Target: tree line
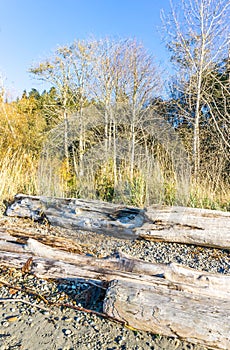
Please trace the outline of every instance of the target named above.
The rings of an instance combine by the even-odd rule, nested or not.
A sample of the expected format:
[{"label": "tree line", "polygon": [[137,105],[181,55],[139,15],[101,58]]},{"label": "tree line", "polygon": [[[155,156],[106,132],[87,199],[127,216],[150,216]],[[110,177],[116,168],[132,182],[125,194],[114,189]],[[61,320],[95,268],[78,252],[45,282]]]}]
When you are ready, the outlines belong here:
[{"label": "tree line", "polygon": [[[88,197],[139,205],[151,204],[156,202],[197,206],[230,208],[229,177],[230,121],[229,117],[230,71],[230,54],[228,17],[230,5],[226,0],[181,0],[180,12],[172,2],[170,15],[162,14],[166,44],[174,67],[174,73],[168,84],[168,97],[162,97],[162,90],[165,83],[162,69],[156,63],[152,55],[135,39],[104,39],[76,40],[71,44],[57,48],[52,56],[30,68],[30,74],[50,84],[50,89],[41,93],[34,88],[9,104],[6,100],[3,86],[1,90],[1,174],[13,178],[17,191],[63,196]],[[9,189],[4,181],[0,195],[6,194]],[[15,158],[16,169],[12,169],[9,160]],[[27,179],[14,174],[27,174],[31,173]]]}]

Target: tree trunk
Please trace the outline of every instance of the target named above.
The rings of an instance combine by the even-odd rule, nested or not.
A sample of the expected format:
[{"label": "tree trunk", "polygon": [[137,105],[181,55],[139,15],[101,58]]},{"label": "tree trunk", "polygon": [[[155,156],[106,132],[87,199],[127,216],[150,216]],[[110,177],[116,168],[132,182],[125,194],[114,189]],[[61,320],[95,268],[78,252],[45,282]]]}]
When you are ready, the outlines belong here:
[{"label": "tree trunk", "polygon": [[26,217],[37,221],[46,219],[51,225],[59,226],[71,229],[78,229],[93,232],[102,233],[119,238],[132,239],[144,239],[158,241],[173,242],[213,247],[226,249],[230,249],[230,213],[218,211],[201,209],[178,207],[162,207],[154,206],[143,209],[132,207],[128,207],[99,201],[76,199],[67,199],[29,196],[18,194],[15,198],[14,202],[7,208],[6,215],[11,216]]},{"label": "tree trunk", "polygon": [[133,179],[134,173],[134,169],[135,153],[135,146],[136,140],[135,125],[135,121],[133,116],[133,120],[131,124],[131,142],[130,159],[130,178],[131,182]]},{"label": "tree trunk", "polygon": [[82,94],[81,96],[80,106],[79,119],[79,170],[78,175],[81,179],[83,177],[84,173],[83,165],[84,147],[84,143],[85,135],[84,137],[85,132],[84,127],[83,108],[82,103],[83,105],[82,98]]}]

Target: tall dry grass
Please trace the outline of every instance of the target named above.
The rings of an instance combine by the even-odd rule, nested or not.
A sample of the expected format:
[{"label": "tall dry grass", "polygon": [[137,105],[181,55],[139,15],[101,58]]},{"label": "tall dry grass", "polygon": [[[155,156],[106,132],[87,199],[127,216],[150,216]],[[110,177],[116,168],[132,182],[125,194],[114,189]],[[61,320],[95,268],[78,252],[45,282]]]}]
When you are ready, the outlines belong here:
[{"label": "tall dry grass", "polygon": [[3,212],[4,210],[4,202],[9,201],[18,193],[35,194],[37,191],[37,162],[35,158],[31,153],[27,152],[22,148],[17,149],[17,151],[13,151],[12,149],[8,148],[9,149],[0,155],[0,211]]},{"label": "tall dry grass", "polygon": [[214,189],[213,184],[204,179],[197,182],[192,182],[190,191],[190,195],[188,203],[188,206],[192,207],[203,208],[218,210],[230,211],[230,187],[228,183],[222,180],[218,186],[219,187]]},{"label": "tall dry grass", "polygon": [[[50,185],[44,173],[42,177],[46,184],[43,195],[57,195],[56,190],[61,188],[62,192],[58,194],[64,197],[68,196],[91,198],[124,203],[144,207],[142,206],[158,203],[169,205],[180,205],[230,211],[230,186],[225,182],[219,179],[218,186],[216,177],[208,178],[207,176],[195,182],[192,177],[188,180],[188,178],[180,176],[174,172],[165,176],[165,168],[156,163],[149,173],[146,168],[136,173],[134,178],[131,181],[124,170],[119,175],[119,179],[115,187],[112,176],[111,165],[104,169],[104,171],[97,174],[97,178],[93,177],[84,178],[84,182],[74,181],[67,179],[61,172]],[[30,195],[41,195],[39,187],[39,175],[37,170],[38,166],[38,159],[31,153],[22,148],[18,148],[16,152],[9,148],[9,149],[0,155],[0,214],[5,210],[4,202],[10,201],[18,193],[24,193]]]}]

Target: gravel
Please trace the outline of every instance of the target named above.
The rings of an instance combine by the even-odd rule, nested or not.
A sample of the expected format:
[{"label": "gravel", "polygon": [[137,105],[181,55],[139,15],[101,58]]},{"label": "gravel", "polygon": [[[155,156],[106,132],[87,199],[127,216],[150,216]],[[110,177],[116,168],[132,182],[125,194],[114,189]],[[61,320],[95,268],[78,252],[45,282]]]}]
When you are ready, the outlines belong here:
[{"label": "gravel", "polygon": [[[98,312],[102,312],[102,304],[105,291],[99,286],[84,281],[58,280],[45,280],[30,274],[24,274],[19,270],[1,266],[0,271],[0,350],[20,349],[27,350],[43,350],[100,349],[113,350],[117,349],[128,350],[162,349],[177,350],[203,350],[207,348],[177,339],[140,331],[133,330],[92,313],[83,312],[74,308],[82,307]],[[131,241],[121,240],[92,233],[82,232],[76,232],[51,228],[52,234],[59,236],[71,235],[78,244],[82,247],[82,251],[101,258],[118,251],[143,260],[151,262],[163,263],[176,262],[196,269],[226,274],[230,274],[230,252],[225,250],[170,243],[153,242],[140,240]],[[49,234],[47,227],[16,218],[6,221],[13,227],[20,227]],[[1,220],[0,225],[4,226],[6,222]]]},{"label": "gravel", "polygon": [[139,240],[121,240],[92,233],[81,232],[74,233],[74,238],[83,245],[87,245],[88,249],[93,252],[93,255],[100,257],[104,257],[118,251],[129,255],[135,258],[154,263],[167,263],[174,262],[193,268],[206,271],[218,273],[230,274],[230,253],[228,250],[224,250],[183,244],[158,242]]}]

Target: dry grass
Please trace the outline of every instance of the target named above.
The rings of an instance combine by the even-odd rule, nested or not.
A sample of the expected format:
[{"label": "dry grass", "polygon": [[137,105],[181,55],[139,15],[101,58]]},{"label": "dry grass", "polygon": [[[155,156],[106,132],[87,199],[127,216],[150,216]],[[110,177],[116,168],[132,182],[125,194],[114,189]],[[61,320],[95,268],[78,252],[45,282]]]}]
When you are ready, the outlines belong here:
[{"label": "dry grass", "polygon": [[189,206],[193,207],[206,208],[210,209],[219,210],[230,211],[230,189],[229,185],[223,181],[219,183],[218,187],[213,186],[213,182],[207,181],[207,179],[203,179],[197,183],[193,182],[191,186],[189,204]]},{"label": "dry grass", "polygon": [[35,157],[21,148],[14,152],[10,149],[9,149],[4,153],[1,154],[0,159],[0,208],[1,212],[4,208],[3,201],[8,201],[12,199],[16,193],[21,193],[34,194],[37,190],[37,163]]},{"label": "dry grass", "polygon": [[[211,180],[207,177],[195,183],[192,179],[183,178],[177,179],[176,175],[167,177],[167,180],[159,167],[154,167],[151,172],[145,172],[146,177],[140,173],[131,181],[121,181],[117,188],[116,198],[110,198],[112,192],[116,191],[108,180],[111,176],[111,170],[107,174],[103,174],[103,181],[100,183],[103,190],[98,199],[118,201],[125,203],[139,206],[150,205],[154,203],[160,203],[170,205],[180,205],[213,209],[224,210],[230,210],[230,188],[226,183],[219,181],[217,186],[214,185],[215,178]],[[8,150],[1,154],[0,159],[0,212],[4,212],[4,201],[9,201],[18,193],[35,194],[39,194],[37,166],[38,163],[36,157],[22,148],[20,148],[16,151]],[[84,185],[84,195],[93,199],[92,195],[85,193],[86,189],[90,186],[95,189],[95,179],[89,177]],[[64,181],[68,189],[65,195],[76,194],[78,193],[72,189],[73,185]],[[50,193],[42,193],[45,195],[53,195]],[[59,185],[57,180],[54,187]],[[81,190],[78,195],[82,196]],[[97,192],[99,190],[97,182]]]}]

